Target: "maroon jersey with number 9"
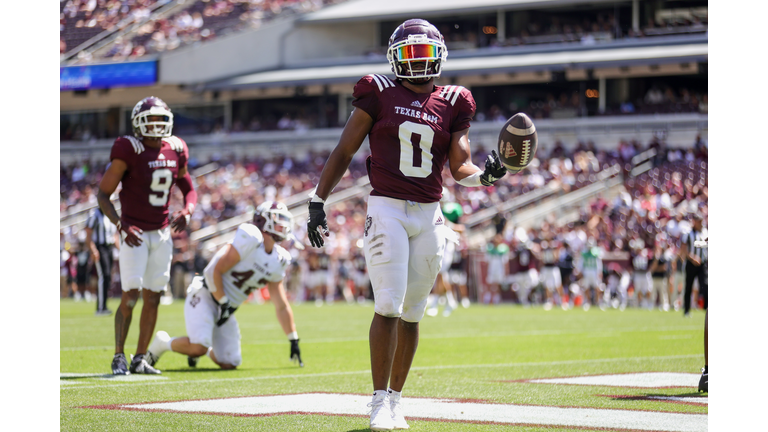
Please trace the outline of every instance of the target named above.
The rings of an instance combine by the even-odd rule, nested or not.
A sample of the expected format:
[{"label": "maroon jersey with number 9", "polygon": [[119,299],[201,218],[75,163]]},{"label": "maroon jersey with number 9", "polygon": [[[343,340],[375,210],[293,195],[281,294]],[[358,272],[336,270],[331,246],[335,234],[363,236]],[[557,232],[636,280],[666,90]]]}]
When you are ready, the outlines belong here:
[{"label": "maroon jersey with number 9", "polygon": [[416,93],[403,86],[399,81],[393,81],[382,75],[367,75],[359,80],[354,89],[352,104],[370,115],[375,121],[369,135],[371,153],[369,176],[373,190],[372,195],[376,195],[425,203],[440,201],[442,190],[442,169],[448,158],[452,133],[468,128],[475,111],[476,105],[470,91],[460,86],[435,86],[432,92],[424,94]]},{"label": "maroon jersey with number 9", "polygon": [[175,183],[179,170],[187,165],[188,149],[184,141],[174,136],[163,138],[161,148],[152,148],[144,145],[136,137],[124,136],[116,139],[111,150],[110,160],[119,159],[125,162],[128,167],[121,181],[122,187],[119,196],[121,207],[121,220],[146,231],[162,229],[169,225],[168,215],[171,188]]}]

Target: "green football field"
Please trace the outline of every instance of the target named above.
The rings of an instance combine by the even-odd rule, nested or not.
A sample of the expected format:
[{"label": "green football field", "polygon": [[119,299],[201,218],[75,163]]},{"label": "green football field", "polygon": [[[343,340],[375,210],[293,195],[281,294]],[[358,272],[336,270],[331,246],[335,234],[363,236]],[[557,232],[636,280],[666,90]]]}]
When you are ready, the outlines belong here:
[{"label": "green football field", "polygon": [[[703,362],[703,311],[694,311],[690,319],[677,312],[638,310],[545,310],[511,305],[487,306],[473,304],[470,308],[457,310],[449,317],[424,317],[419,348],[403,393],[405,414],[413,431],[647,430],[706,430],[708,396],[697,392],[698,375]],[[196,369],[188,367],[186,357],[169,351],[159,362],[160,376],[111,377],[110,365],[114,349],[114,316],[95,317],[93,303],[60,302],[60,430],[209,431],[367,431],[368,419],[365,415],[371,391],[368,333],[374,306],[293,304],[305,367],[300,368],[289,361],[289,345],[277,322],[272,305],[244,304],[236,314],[242,333],[243,363],[235,371],[220,371],[207,356],[201,359]],[[172,336],[184,335],[183,301],[177,299],[172,305],[161,305],[156,330],[165,330]],[[141,302],[136,307],[126,347],[126,355],[135,351]],[[660,379],[644,386],[633,385],[635,377]],[[577,382],[533,382],[529,380],[567,378]],[[109,307],[115,311],[119,301],[111,299]]]}]

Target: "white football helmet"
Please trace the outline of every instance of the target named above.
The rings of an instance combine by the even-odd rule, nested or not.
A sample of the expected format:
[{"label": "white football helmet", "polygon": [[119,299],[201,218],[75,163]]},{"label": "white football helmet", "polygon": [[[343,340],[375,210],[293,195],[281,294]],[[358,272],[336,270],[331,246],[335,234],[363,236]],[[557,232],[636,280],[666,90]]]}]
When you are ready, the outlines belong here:
[{"label": "white football helmet", "polygon": [[[173,115],[167,104],[159,98],[151,96],[140,100],[132,110],[131,120],[134,134],[137,138],[147,137],[156,138],[166,138],[171,136],[173,125]],[[150,122],[148,116],[164,116],[163,120]]]},{"label": "white football helmet", "polygon": [[275,240],[282,241],[287,239],[292,231],[293,221],[293,217],[285,204],[277,201],[266,201],[258,206],[255,211],[254,216],[253,223],[263,232],[271,234]]}]

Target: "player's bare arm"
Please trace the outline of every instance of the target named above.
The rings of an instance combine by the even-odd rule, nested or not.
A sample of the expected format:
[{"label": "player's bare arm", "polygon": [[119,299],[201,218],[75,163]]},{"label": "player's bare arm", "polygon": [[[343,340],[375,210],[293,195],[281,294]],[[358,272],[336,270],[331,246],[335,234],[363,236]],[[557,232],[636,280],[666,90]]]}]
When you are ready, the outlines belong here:
[{"label": "player's bare arm", "polygon": [[109,165],[100,183],[97,195],[97,201],[102,212],[113,224],[117,224],[120,218],[110,200],[110,196],[114,193],[127,170],[127,165],[123,160],[117,159],[113,159]]},{"label": "player's bare arm", "polygon": [[310,244],[314,247],[322,247],[324,243],[323,236],[330,237],[324,210],[324,202],[338,183],[347,169],[354,155],[359,149],[363,141],[373,126],[373,120],[369,114],[360,109],[354,109],[344,128],[338,144],[329,157],[321,174],[314,196],[309,204],[309,215],[307,229]]},{"label": "player's bare arm", "polygon": [[368,113],[361,109],[354,109],[344,128],[338,144],[329,157],[320,177],[315,195],[324,200],[327,198],[338,183],[347,169],[353,157],[360,147],[373,125],[373,120]]},{"label": "player's bare arm", "polygon": [[188,172],[187,166],[185,165],[179,169],[177,177],[176,184],[184,197],[185,206],[183,210],[179,210],[174,212],[171,217],[171,227],[177,232],[183,231],[187,226],[190,220],[190,215],[193,212],[197,202],[197,194],[193,186],[191,177]]},{"label": "player's bare arm", "polygon": [[471,159],[471,154],[468,136],[469,128],[452,133],[451,138],[451,143],[449,153],[449,165],[453,178],[457,181],[461,180],[469,176],[482,171],[479,167],[474,164]]},{"label": "player's bare arm", "polygon": [[296,330],[293,318],[293,314],[284,290],[282,281],[277,282],[269,282],[267,286],[270,298],[274,305],[277,318],[285,334],[288,335]]},{"label": "player's bare arm", "polygon": [[214,287],[210,287],[213,297],[221,304],[221,300],[224,296],[223,274],[233,268],[241,259],[240,255],[235,247],[230,244],[228,244],[223,247],[227,250],[224,254],[218,261],[214,267],[213,272],[213,281]]},{"label": "player's bare arm", "polygon": [[453,176],[456,181],[463,186],[471,187],[476,186],[490,186],[506,174],[506,169],[504,169],[498,156],[494,150],[487,158],[484,169],[477,167],[471,160],[471,155],[469,145],[468,132],[468,128],[453,133],[451,137],[451,145],[449,151],[449,165]]},{"label": "player's bare arm", "polygon": [[94,263],[98,262],[100,257],[98,250],[95,244],[92,239],[93,228],[85,227],[86,237],[86,247],[91,253]]},{"label": "player's bare arm", "polygon": [[130,247],[139,246],[143,241],[140,236],[143,232],[140,228],[127,224],[123,226],[115,208],[110,200],[110,196],[114,193],[127,170],[127,164],[122,159],[113,159],[107,169],[101,181],[97,195],[97,200],[102,213],[117,227],[118,233],[121,231],[125,232],[125,242]]}]

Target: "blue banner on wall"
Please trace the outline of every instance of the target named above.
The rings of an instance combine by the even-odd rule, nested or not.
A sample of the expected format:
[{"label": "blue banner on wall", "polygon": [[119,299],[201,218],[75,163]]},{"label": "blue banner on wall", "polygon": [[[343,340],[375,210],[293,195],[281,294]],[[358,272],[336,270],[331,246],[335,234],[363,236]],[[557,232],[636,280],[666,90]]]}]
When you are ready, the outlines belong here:
[{"label": "blue banner on wall", "polygon": [[71,90],[82,90],[151,85],[157,83],[157,61],[148,61],[144,62],[135,62],[108,64],[74,66],[60,67],[60,91]]}]

